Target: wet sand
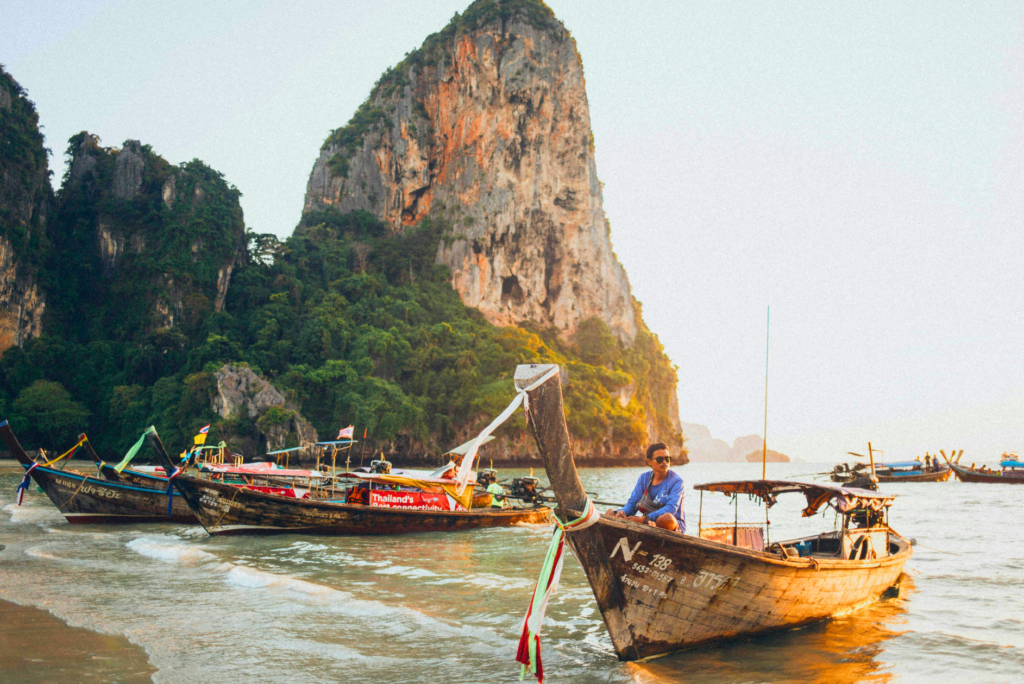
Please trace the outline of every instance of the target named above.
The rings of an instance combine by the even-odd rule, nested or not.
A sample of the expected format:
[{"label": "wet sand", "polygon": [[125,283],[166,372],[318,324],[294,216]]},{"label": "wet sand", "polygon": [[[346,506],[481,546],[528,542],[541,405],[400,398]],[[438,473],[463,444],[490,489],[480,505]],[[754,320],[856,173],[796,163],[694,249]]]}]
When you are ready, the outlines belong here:
[{"label": "wet sand", "polygon": [[106,635],[70,626],[47,611],[20,605],[4,600],[0,590],[0,681],[16,681],[20,683],[65,681],[88,682],[150,682],[155,671],[143,649],[132,644],[123,637]]}]

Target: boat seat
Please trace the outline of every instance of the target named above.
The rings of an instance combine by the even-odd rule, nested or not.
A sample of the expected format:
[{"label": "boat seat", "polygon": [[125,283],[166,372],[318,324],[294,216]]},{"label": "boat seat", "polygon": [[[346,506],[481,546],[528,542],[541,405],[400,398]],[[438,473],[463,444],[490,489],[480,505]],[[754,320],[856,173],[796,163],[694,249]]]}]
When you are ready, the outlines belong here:
[{"label": "boat seat", "polygon": [[764,551],[764,542],[762,528],[755,526],[736,526],[729,524],[713,525],[700,528],[700,538],[732,545],[757,551]]}]

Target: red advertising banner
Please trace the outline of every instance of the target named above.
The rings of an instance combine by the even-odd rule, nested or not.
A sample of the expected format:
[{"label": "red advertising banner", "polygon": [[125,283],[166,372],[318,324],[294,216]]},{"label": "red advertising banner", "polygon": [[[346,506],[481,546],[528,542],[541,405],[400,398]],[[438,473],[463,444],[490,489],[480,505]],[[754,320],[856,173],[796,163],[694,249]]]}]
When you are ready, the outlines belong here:
[{"label": "red advertising banner", "polygon": [[395,491],[382,491],[372,490],[370,494],[370,505],[378,507],[436,510],[441,510],[445,511],[452,510],[448,497],[444,494],[439,494],[423,492]]}]

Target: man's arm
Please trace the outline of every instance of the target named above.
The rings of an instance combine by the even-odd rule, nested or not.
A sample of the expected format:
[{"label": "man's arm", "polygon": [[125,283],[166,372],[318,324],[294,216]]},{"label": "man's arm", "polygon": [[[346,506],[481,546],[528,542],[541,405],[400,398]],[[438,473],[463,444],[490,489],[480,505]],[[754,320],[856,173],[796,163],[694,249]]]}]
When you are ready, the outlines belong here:
[{"label": "man's arm", "polygon": [[647,515],[648,520],[655,521],[662,515],[666,513],[670,513],[680,520],[683,494],[683,482],[682,478],[676,477],[669,482],[669,490],[665,505],[661,508]]},{"label": "man's arm", "polygon": [[627,501],[626,505],[618,510],[628,516],[636,515],[639,502],[643,496],[646,486],[643,473],[638,479],[633,491]]}]

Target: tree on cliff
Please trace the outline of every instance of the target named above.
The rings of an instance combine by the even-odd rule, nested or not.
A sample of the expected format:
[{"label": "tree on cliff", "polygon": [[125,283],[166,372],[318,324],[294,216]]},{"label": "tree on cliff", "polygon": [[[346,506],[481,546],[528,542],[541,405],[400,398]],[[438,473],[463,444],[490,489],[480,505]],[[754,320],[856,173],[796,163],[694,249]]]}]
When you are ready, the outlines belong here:
[{"label": "tree on cliff", "polygon": [[90,413],[82,404],[72,399],[71,395],[60,383],[43,380],[38,380],[20,392],[13,404],[13,414],[10,419],[12,427],[22,433],[27,440],[32,443],[49,445],[59,445],[74,441],[76,435],[86,430]]}]

